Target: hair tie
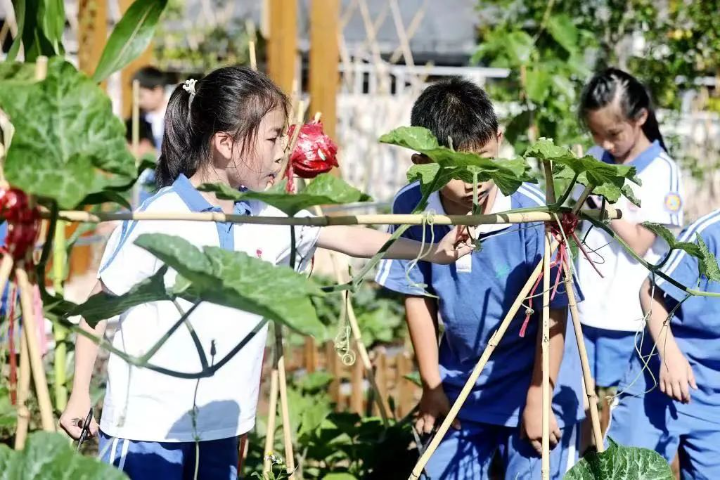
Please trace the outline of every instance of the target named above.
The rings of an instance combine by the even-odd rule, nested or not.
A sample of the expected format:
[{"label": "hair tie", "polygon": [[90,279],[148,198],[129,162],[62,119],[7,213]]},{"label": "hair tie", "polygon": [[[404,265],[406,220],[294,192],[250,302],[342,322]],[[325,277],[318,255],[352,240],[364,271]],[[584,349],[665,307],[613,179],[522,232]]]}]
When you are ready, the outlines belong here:
[{"label": "hair tie", "polygon": [[196,87],[197,80],[193,79],[189,79],[184,82],[183,89],[187,92],[192,96],[196,94],[196,90],[195,85]]}]

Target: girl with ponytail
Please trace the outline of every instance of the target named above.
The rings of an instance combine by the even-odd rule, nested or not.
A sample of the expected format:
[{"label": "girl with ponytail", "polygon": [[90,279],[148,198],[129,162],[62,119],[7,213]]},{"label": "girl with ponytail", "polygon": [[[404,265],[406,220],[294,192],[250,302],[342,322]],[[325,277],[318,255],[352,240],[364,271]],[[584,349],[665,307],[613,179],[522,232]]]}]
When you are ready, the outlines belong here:
[{"label": "girl with ponytail", "polygon": [[[176,378],[128,364],[116,356],[109,357],[107,388],[100,425],[90,420],[90,434],[100,434],[100,458],[124,471],[132,479],[237,479],[238,438],[253,429],[267,332],[266,326],[210,378],[194,379]],[[205,182],[223,183],[231,188],[262,191],[276,182],[283,156],[289,104],[281,90],[262,74],[243,67],[227,67],[216,70],[197,82],[190,80],[175,89],[167,106],[164,139],[156,171],[157,193],[141,204],[139,211],[168,212],[201,212],[212,211],[250,215],[283,216],[282,212],[259,202],[237,202],[222,200],[196,188]],[[174,327],[181,315],[178,311],[191,312],[187,320],[193,328],[178,328],[151,359],[155,365],[171,371],[196,372],[203,369],[195,348],[204,348],[206,359],[215,362],[226,357],[262,321],[258,315],[205,302],[196,305],[178,299],[179,307],[171,301],[150,302],[128,308],[121,316],[112,345],[130,355],[139,356]],[[162,233],[179,236],[198,247],[211,246],[247,253],[274,264],[288,264],[291,238],[289,226],[280,226],[181,221],[127,221],[115,230],[107,244],[94,293],[125,294],[135,285],[155,274],[163,263],[133,243],[143,233]],[[329,227],[295,227],[297,257],[305,264],[317,246],[368,259],[384,245],[390,235],[366,228],[337,226]],[[73,438],[78,438],[91,406],[89,387],[98,346],[78,335],[73,391],[59,422]],[[426,260],[447,264],[473,251],[466,236],[456,229],[435,245]],[[422,243],[402,238],[388,249],[386,257],[412,260],[420,255]],[[92,327],[83,320],[80,327],[102,338],[106,320]],[[169,287],[175,282],[176,272],[169,269],[164,278]]]},{"label": "girl with ponytail", "polygon": [[[642,226],[642,222],[654,222],[673,228],[681,227],[683,222],[682,201],[682,186],[679,167],[669,155],[661,133],[648,90],[632,75],[613,67],[595,75],[585,87],[580,100],[580,117],[596,144],[588,153],[607,163],[634,166],[643,186],[631,185],[640,202],[639,206],[633,205],[623,196],[615,206],[623,211],[623,219],[610,222],[611,229],[632,248],[636,254],[651,263],[657,263],[667,250],[667,243]],[[591,290],[584,290],[585,298],[580,307],[590,363],[598,387],[617,387],[635,351],[635,336],[644,328],[643,315],[639,300],[639,290],[649,272],[624,250],[615,240],[599,229],[591,229],[586,238],[587,250],[593,252],[591,259],[603,277],[598,276],[593,266],[584,256],[579,256],[577,268],[580,284],[593,286]],[[590,198],[588,203],[592,206],[596,202]]]}]

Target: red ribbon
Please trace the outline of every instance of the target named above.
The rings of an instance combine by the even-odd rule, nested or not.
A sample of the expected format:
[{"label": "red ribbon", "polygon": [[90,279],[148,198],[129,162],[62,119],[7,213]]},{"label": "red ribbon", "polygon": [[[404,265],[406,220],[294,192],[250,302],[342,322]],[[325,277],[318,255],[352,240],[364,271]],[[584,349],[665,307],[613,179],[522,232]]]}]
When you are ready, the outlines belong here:
[{"label": "red ribbon", "polygon": [[8,223],[6,243],[6,250],[15,260],[24,259],[27,252],[34,247],[38,235],[40,218],[39,210],[35,207],[31,208],[27,195],[22,191],[14,188],[6,189],[0,188],[0,217],[4,218]]},{"label": "red ribbon", "polygon": [[[550,299],[553,300],[556,296],[558,287],[561,282],[561,277],[566,268],[566,263],[569,259],[567,238],[573,238],[581,252],[599,275],[604,278],[593,262],[591,261],[587,252],[584,248],[575,231],[579,222],[578,217],[571,213],[567,213],[562,216],[559,227],[556,222],[550,224],[550,230],[554,237],[557,238],[559,243],[557,255],[555,259],[550,266],[552,268],[558,267]],[[534,298],[544,274],[544,268],[535,283],[529,295],[527,312],[519,333],[520,337],[524,337],[533,311],[532,307]]]},{"label": "red ribbon", "polygon": [[[328,172],[334,167],[338,167],[337,155],[338,147],[324,132],[321,121],[314,121],[301,126],[295,147],[290,156],[285,175],[288,180],[286,188],[288,192],[294,191],[294,175],[304,179],[314,178],[319,174]],[[288,132],[289,139],[293,136],[295,125],[291,125]]]}]

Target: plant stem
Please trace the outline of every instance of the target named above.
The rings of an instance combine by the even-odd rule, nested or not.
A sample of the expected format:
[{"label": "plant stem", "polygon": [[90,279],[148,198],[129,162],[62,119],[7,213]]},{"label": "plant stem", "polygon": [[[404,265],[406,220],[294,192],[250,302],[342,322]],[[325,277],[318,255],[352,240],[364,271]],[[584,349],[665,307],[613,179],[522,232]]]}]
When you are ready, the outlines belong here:
[{"label": "plant stem", "polygon": [[[67,329],[63,326],[59,324],[54,324],[53,333],[55,342],[54,363],[54,369],[55,377],[54,381],[55,407],[57,411],[64,411],[67,405],[68,393],[66,385],[66,368],[67,346],[66,341],[67,333]],[[54,235],[53,258],[53,285],[55,296],[64,297],[64,287],[65,269],[67,261],[67,254],[65,246],[66,239],[65,232],[66,222],[59,220],[56,226]]]}]

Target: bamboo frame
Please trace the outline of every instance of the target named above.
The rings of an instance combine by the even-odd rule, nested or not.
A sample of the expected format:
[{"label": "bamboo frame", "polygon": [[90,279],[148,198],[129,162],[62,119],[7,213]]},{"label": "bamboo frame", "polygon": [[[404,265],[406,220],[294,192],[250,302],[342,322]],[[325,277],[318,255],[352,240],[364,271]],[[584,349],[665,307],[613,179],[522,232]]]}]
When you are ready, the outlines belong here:
[{"label": "bamboo frame", "polygon": [[542,430],[542,443],[541,476],[543,480],[549,480],[550,476],[550,462],[549,431],[551,408],[551,393],[549,372],[550,368],[550,318],[549,314],[550,308],[550,273],[551,259],[550,244],[551,234],[547,226],[544,241],[543,270],[543,284],[542,329]]},{"label": "bamboo frame", "polygon": [[275,324],[276,344],[277,366],[279,386],[279,392],[283,427],[284,447],[286,471],[289,477],[293,476],[295,469],[295,464],[292,440],[292,431],[290,423],[289,407],[288,403],[285,361],[282,328],[281,324]]},{"label": "bamboo frame", "polygon": [[[498,328],[489,340],[488,344],[470,375],[459,395],[428,446],[416,464],[408,480],[418,480],[426,465],[456,418],[462,406],[470,393],[491,355],[499,343],[533,286],[542,271],[544,259],[542,259],[531,274]],[[550,249],[550,256],[557,249],[559,244],[556,240],[552,242]]]},{"label": "bamboo frame", "polygon": [[[185,213],[167,212],[123,212],[111,213],[103,212],[93,213],[81,211],[60,211],[57,219],[73,222],[94,223],[129,220],[182,221],[195,221],[279,225],[301,225],[320,226],[343,225],[421,225],[427,221],[427,216],[422,214],[388,214],[300,217],[276,217],[239,215],[216,212]],[[460,225],[475,226],[485,224],[511,224],[543,222],[555,222],[554,213],[530,211],[528,212],[515,212],[479,215],[432,215],[434,225]],[[580,210],[581,215],[592,218],[617,219],[622,218],[622,211],[608,208],[606,212],[594,210]],[[51,217],[50,211],[42,210],[40,215],[46,219]]]},{"label": "bamboo frame", "polygon": [[9,254],[4,254],[0,263],[0,292],[4,292],[5,287],[12,271],[14,263],[12,256]]},{"label": "bamboo frame", "polygon": [[16,427],[16,431],[14,447],[15,450],[22,450],[25,444],[29,426],[30,416],[30,412],[26,405],[30,390],[31,374],[26,336],[26,329],[22,329],[20,337],[20,359],[18,371],[17,402],[17,415],[18,419]]},{"label": "bamboo frame", "polygon": [[604,451],[603,433],[601,429],[600,420],[598,409],[598,398],[595,392],[595,388],[589,364],[584,337],[581,326],[579,311],[577,305],[577,301],[574,289],[572,285],[571,264],[567,258],[565,261],[565,280],[568,302],[580,358],[583,377],[583,384],[586,397],[588,402],[588,406],[596,448],[599,453]]},{"label": "bamboo frame", "polygon": [[263,465],[263,473],[268,473],[271,471],[273,463],[270,458],[273,452],[275,427],[277,411],[277,404],[279,387],[278,382],[278,373],[277,369],[273,368],[271,375],[269,410],[266,434]]}]

